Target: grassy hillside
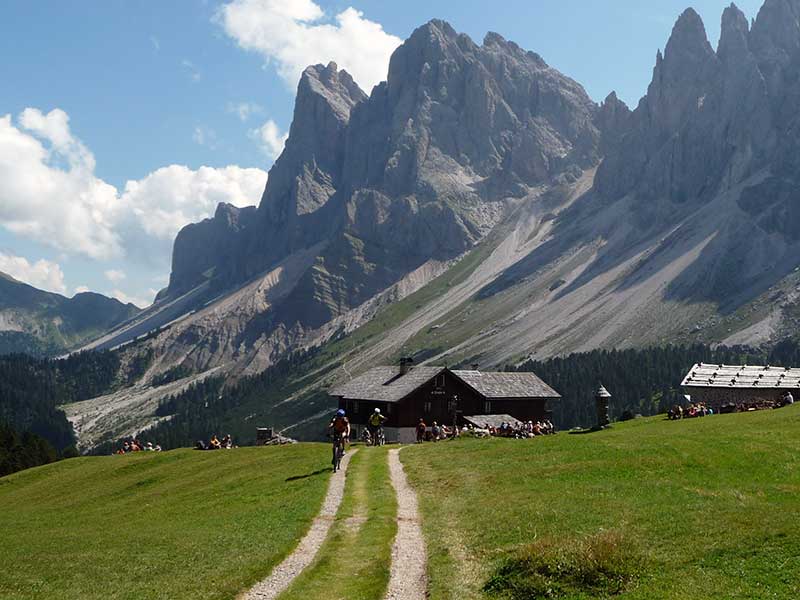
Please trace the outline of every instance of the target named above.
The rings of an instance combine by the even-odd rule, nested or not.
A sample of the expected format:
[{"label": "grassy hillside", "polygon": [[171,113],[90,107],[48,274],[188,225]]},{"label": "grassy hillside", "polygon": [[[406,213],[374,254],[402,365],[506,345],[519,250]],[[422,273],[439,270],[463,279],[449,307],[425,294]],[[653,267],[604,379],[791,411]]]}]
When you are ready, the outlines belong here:
[{"label": "grassy hillside", "polygon": [[[717,416],[671,423],[658,417],[616,425],[611,431],[581,435],[564,434],[532,440],[468,440],[409,448],[400,455],[418,492],[430,559],[431,597],[436,599],[491,598],[517,599],[542,597],[589,598],[620,590],[625,599],[702,598],[799,598],[800,591],[800,405],[778,411]],[[536,595],[537,590],[549,590],[552,596]]]},{"label": "grassy hillside", "polygon": [[306,444],[272,448],[242,448],[231,451],[201,452],[186,450],[118,456],[77,458],[0,478],[0,529],[4,534],[3,567],[0,571],[0,595],[3,599],[60,598],[102,599],[127,598],[230,598],[267,574],[297,543],[321,505],[328,479],[328,446]]},{"label": "grassy hillside", "polygon": [[4,273],[0,273],[0,318],[3,322],[3,330],[0,334],[0,355],[18,352],[26,352],[37,356],[58,354],[104,332],[137,314],[140,310],[132,304],[124,304],[115,299],[89,292],[77,294],[70,299],[59,294],[43,291],[18,281]]}]

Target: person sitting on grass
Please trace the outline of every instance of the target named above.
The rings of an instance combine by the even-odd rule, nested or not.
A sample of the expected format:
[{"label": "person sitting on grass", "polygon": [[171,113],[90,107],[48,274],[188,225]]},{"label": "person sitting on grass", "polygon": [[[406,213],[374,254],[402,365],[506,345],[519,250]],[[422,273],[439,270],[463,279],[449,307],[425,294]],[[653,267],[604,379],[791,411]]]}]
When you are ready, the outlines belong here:
[{"label": "person sitting on grass", "polygon": [[215,433],[211,438],[209,442],[209,449],[215,450],[221,448],[221,444],[216,435]]},{"label": "person sitting on grass", "polygon": [[436,420],[435,422],[434,420],[431,431],[432,435],[432,440],[435,442],[439,440],[441,433],[441,429]]},{"label": "person sitting on grass", "polygon": [[225,449],[229,449],[233,448],[232,439],[229,433],[222,439],[221,443],[221,447]]}]

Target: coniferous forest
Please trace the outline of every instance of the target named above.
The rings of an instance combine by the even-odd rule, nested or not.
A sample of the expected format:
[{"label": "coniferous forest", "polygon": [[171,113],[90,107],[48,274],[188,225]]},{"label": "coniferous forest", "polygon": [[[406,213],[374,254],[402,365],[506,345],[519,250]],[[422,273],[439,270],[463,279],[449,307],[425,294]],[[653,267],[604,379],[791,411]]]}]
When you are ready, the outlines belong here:
[{"label": "coniferous forest", "polygon": [[[768,350],[745,347],[713,347],[700,345],[618,350],[599,350],[543,360],[532,360],[507,370],[533,371],[562,395],[562,400],[551,403],[556,425],[561,429],[594,425],[594,391],[601,382],[612,394],[611,405],[612,418],[618,419],[637,414],[651,415],[663,412],[683,395],[678,385],[693,363],[768,364],[779,366],[800,366],[800,346],[794,340],[786,340]],[[4,468],[34,466],[74,452],[75,436],[59,405],[101,395],[127,383],[131,375],[138,376],[148,365],[148,356],[142,356],[128,366],[128,375],[121,381],[119,356],[111,351],[78,354],[62,360],[49,360],[20,355],[0,357],[0,420]],[[163,401],[156,414],[168,418],[142,435],[166,449],[192,445],[195,440],[208,438],[212,433],[232,433],[238,444],[254,443],[255,429],[245,413],[253,407],[272,404],[285,397],[296,379],[309,368],[317,350],[291,355],[260,374],[229,382],[219,377],[206,379]],[[120,443],[114,440],[95,448],[94,453],[111,453]],[[186,375],[182,370],[164,374],[159,384]],[[320,391],[319,406],[325,406],[325,391]]]},{"label": "coniferous forest", "polygon": [[0,356],[0,424],[2,435],[3,468],[15,470],[14,466],[25,468],[49,462],[59,456],[74,453],[75,439],[72,427],[59,407],[63,404],[99,395],[114,387],[120,367],[119,356],[110,352],[78,353],[62,360],[50,360],[21,355]]}]

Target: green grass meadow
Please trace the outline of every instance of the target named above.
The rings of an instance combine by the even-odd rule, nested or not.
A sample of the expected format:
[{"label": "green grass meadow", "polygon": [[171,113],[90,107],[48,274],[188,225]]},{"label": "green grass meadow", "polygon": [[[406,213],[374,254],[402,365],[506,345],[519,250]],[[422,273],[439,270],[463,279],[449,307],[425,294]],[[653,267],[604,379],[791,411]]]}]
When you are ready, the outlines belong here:
[{"label": "green grass meadow", "polygon": [[[419,499],[427,545],[430,599],[438,600],[563,598],[680,599],[800,599],[800,404],[785,409],[672,422],[656,417],[617,424],[603,432],[558,435],[529,440],[469,439],[408,447],[400,455]],[[299,444],[290,446],[210,452],[188,450],[72,459],[0,478],[0,526],[4,541],[0,573],[0,599],[99,599],[232,599],[262,578],[295,547],[321,506],[330,474],[328,444]],[[389,578],[392,539],[396,532],[396,499],[389,480],[386,448],[362,448],[351,458],[344,497],[330,533],[313,562],[282,595],[280,600],[380,600]]]},{"label": "green grass meadow", "polygon": [[[412,447],[400,453],[411,482],[418,491],[428,549],[431,598],[439,600],[495,597],[507,599],[545,597],[576,598],[613,597],[631,599],[800,599],[800,404],[784,409],[671,422],[658,417],[617,424],[609,431],[577,435],[565,433],[531,440],[467,440]],[[606,568],[603,563],[629,570],[627,581],[613,593],[591,592],[567,580],[592,576]],[[614,590],[616,574],[603,571],[599,589]],[[584,551],[600,539],[600,558]],[[537,586],[550,590],[550,595],[532,595]]]},{"label": "green grass meadow", "polygon": [[38,598],[57,599],[175,599],[180,598],[229,599],[262,578],[295,547],[321,506],[329,478],[329,446],[322,444],[300,444],[291,446],[208,452],[185,450],[117,456],[77,458],[13,474],[0,480],[0,530],[4,534],[0,576],[0,597],[5,600]]}]

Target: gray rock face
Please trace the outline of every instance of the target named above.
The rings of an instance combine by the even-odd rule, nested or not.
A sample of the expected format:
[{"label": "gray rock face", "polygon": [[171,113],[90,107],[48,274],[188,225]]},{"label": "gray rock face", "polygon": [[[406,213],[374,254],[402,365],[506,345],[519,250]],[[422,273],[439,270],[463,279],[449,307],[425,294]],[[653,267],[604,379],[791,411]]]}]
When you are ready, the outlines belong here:
[{"label": "gray rock face", "polygon": [[[751,28],[735,4],[724,11],[718,49],[711,48],[700,15],[688,8],[678,19],[662,54],[659,50],[648,91],[632,111],[612,93],[598,107],[577,83],[548,66],[542,58],[491,32],[480,46],[437,19],[417,29],[392,55],[387,79],[365,96],[349,75],[332,64],[309,67],[300,80],[289,140],[272,169],[259,208],[239,211],[223,207],[213,219],[185,228],[176,241],[168,299],[208,279],[216,292],[232,288],[291,262],[292,282],[274,286],[236,314],[236,328],[223,332],[225,348],[240,348],[245,355],[257,343],[284,350],[305,331],[322,326],[372,298],[428,261],[447,261],[470,249],[526,198],[538,196],[557,214],[576,181],[584,182],[597,166],[592,188],[549,226],[549,238],[480,293],[486,299],[584,253],[595,257],[571,280],[562,273],[555,301],[613,271],[618,290],[632,287],[649,271],[677,259],[688,261],[665,284],[663,301],[708,301],[735,306],[772,285],[800,261],[795,241],[800,238],[800,184],[800,0],[767,0]],[[627,276],[623,266],[645,246],[652,255]],[[204,339],[226,325],[214,323],[193,336],[216,348],[223,343]],[[701,248],[690,262],[684,252],[690,247]]]},{"label": "gray rock face", "polygon": [[367,97],[346,73],[333,64],[308,67],[299,83],[294,115],[286,147],[270,171],[268,183],[256,213],[227,208],[212,219],[186,228],[176,239],[169,295],[175,295],[208,278],[221,289],[266,271],[293,254],[321,243],[323,249],[283,305],[274,308],[272,323],[315,327],[365,301],[430,259],[448,260],[466,251],[489,231],[504,209],[485,209],[484,204],[526,195],[533,186],[542,185],[566,173],[572,177],[597,163],[600,134],[594,121],[597,108],[580,85],[549,67],[540,57],[493,33],[479,46],[441,21],[432,21],[419,29],[392,55],[388,78]]},{"label": "gray rock face", "polygon": [[708,43],[700,17],[690,8],[677,21],[663,56],[659,52],[648,92],[625,123],[605,127],[618,132],[620,143],[607,149],[607,155],[597,174],[595,190],[607,203],[627,196],[635,199],[632,208],[634,222],[648,223],[626,239],[628,245],[675,226],[693,213],[725,197],[736,198],[737,208],[715,212],[718,234],[671,290],[678,299],[710,299],[728,304],[782,278],[800,259],[793,241],[800,224],[796,207],[800,195],[798,127],[800,52],[800,3],[795,0],[767,0],[750,30],[744,14],[733,4],[723,12],[720,41],[716,53]]},{"label": "gray rock face", "polygon": [[169,291],[178,296],[205,281],[215,279],[221,286],[234,281],[242,271],[240,263],[240,243],[238,237],[243,231],[246,224],[255,217],[255,207],[238,208],[230,204],[220,203],[213,218],[187,226],[180,231],[175,240]]}]

